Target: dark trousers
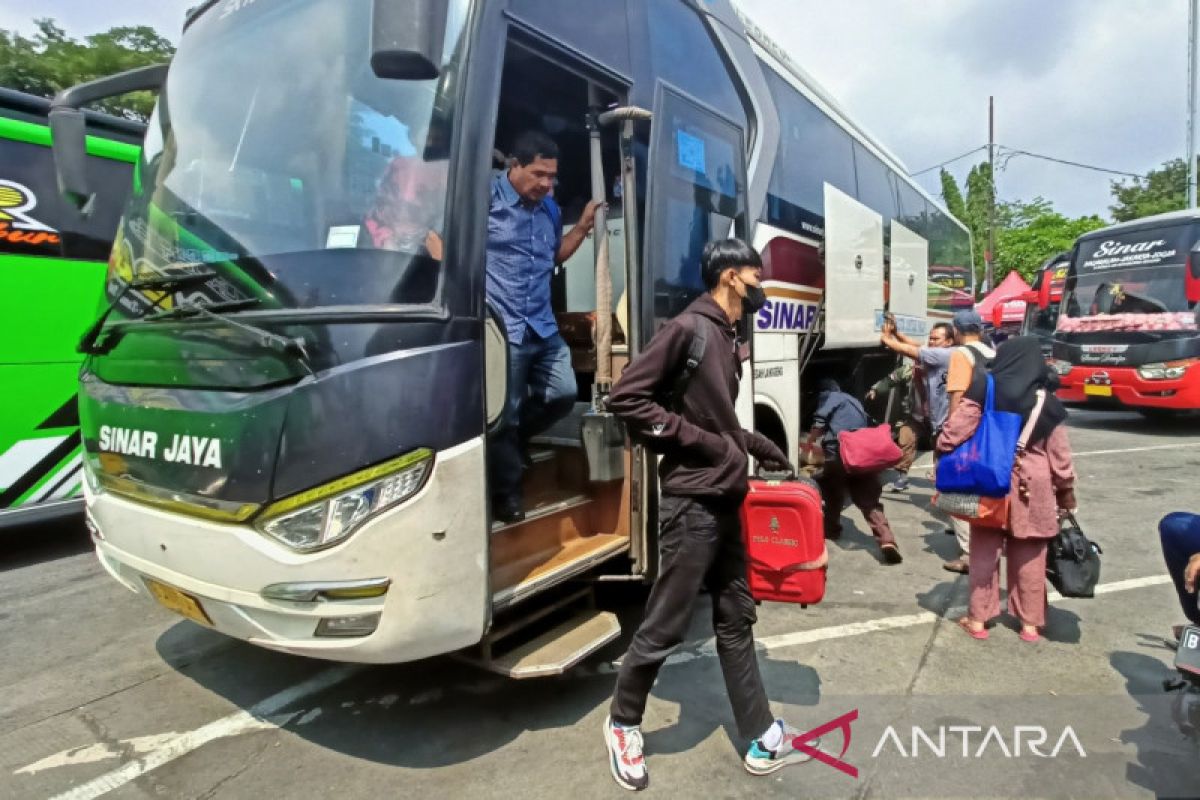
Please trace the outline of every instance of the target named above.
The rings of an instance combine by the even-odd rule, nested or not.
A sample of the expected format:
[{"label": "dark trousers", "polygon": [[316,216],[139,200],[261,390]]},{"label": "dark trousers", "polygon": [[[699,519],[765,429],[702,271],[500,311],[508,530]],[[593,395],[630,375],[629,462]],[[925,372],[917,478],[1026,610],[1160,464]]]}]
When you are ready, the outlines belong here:
[{"label": "dark trousers", "polygon": [[1191,623],[1200,625],[1200,611],[1197,591],[1189,592],[1184,588],[1183,574],[1188,562],[1193,555],[1200,552],[1200,515],[1182,512],[1176,512],[1167,515],[1160,521],[1159,526],[1161,546],[1168,572],[1175,586],[1183,612]]},{"label": "dark trousers", "polygon": [[522,470],[521,449],[531,437],[545,430],[571,411],[577,395],[576,381],[572,369],[569,347],[558,333],[542,340],[528,329],[521,344],[509,344],[508,388],[502,426],[489,440],[489,463],[491,490],[494,497],[520,497]]},{"label": "dark trousers", "polygon": [[878,473],[852,475],[846,472],[840,458],[827,458],[818,481],[825,507],[824,514],[825,535],[834,539],[841,533],[840,514],[847,494],[864,517],[873,534],[880,544],[894,543],[894,536],[881,504],[882,487]]},{"label": "dark trousers", "polygon": [[756,621],[755,606],[748,587],[738,504],[664,495],[660,505],[660,571],[652,589],[642,621],[622,661],[611,706],[612,720],[627,726],[640,725],[649,693],[659,670],[670,652],[683,640],[702,584],[711,595],[713,624],[718,656],[739,732],[748,739],[760,736],[774,722],[760,674],[754,647],[752,626]]}]

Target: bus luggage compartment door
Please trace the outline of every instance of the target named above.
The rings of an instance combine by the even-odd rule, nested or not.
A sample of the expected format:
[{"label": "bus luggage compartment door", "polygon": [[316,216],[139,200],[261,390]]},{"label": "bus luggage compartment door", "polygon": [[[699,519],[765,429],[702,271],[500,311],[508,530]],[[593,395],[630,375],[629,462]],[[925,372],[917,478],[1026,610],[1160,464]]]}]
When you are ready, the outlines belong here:
[{"label": "bus luggage compartment door", "polygon": [[891,224],[891,245],[890,276],[887,307],[894,314],[899,332],[914,337],[924,337],[927,331],[928,241],[894,220]]},{"label": "bus luggage compartment door", "polygon": [[880,318],[884,307],[883,286],[883,227],[880,215],[827,183],[824,187],[825,209],[825,349],[878,345],[880,334]]}]

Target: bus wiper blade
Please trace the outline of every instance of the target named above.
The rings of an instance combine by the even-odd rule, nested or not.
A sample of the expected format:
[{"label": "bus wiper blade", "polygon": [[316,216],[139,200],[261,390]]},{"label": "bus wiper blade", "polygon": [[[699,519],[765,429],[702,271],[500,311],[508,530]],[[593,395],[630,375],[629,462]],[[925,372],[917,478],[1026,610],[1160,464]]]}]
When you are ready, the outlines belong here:
[{"label": "bus wiper blade", "polygon": [[204,304],[186,303],[170,309],[165,309],[142,317],[142,321],[148,322],[172,319],[179,319],[201,315],[202,311],[214,312],[239,310],[256,305],[262,302],[257,298],[243,298],[243,299]]},{"label": "bus wiper blade", "polygon": [[202,270],[194,272],[184,272],[176,270],[171,274],[162,274],[152,277],[134,281],[125,284],[93,324],[84,333],[77,346],[77,352],[90,355],[99,355],[109,353],[116,343],[116,339],[109,335],[103,342],[99,341],[103,327],[112,312],[130,290],[151,289],[161,291],[173,290],[204,282],[218,275],[213,270]]},{"label": "bus wiper blade", "polygon": [[259,344],[295,358],[303,365],[310,375],[316,375],[310,364],[310,356],[307,349],[307,342],[301,337],[286,337],[257,326],[243,322],[219,313],[214,309],[226,311],[255,305],[260,302],[256,297],[213,304],[184,304],[144,318],[145,322],[194,317],[201,317],[222,323],[246,334]]}]

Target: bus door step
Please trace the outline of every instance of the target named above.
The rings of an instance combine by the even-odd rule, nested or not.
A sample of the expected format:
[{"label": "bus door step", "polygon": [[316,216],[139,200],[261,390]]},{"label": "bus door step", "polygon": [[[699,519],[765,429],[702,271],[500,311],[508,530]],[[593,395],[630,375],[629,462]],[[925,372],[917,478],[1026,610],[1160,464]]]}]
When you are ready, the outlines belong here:
[{"label": "bus door step", "polygon": [[617,638],[620,633],[620,622],[614,613],[587,608],[538,636],[504,653],[482,659],[479,666],[514,679],[531,678],[562,674],[588,656]]}]

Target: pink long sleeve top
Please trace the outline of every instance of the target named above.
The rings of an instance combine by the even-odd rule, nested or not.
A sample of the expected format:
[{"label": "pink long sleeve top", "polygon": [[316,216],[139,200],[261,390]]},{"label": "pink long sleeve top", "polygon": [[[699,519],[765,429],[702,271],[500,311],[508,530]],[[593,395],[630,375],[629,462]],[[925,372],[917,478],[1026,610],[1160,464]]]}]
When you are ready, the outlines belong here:
[{"label": "pink long sleeve top", "polygon": [[[1055,536],[1059,529],[1056,494],[1059,489],[1073,487],[1075,478],[1069,441],[1064,425],[1060,424],[1043,440],[1030,445],[1014,468],[1012,490],[1009,495],[1009,527],[1011,535],[1017,538],[1045,538]],[[970,438],[978,426],[982,415],[981,405],[963,397],[942,429],[936,444],[937,454],[948,453]],[[1028,498],[1021,498],[1018,487],[1023,478],[1028,490]]]}]

